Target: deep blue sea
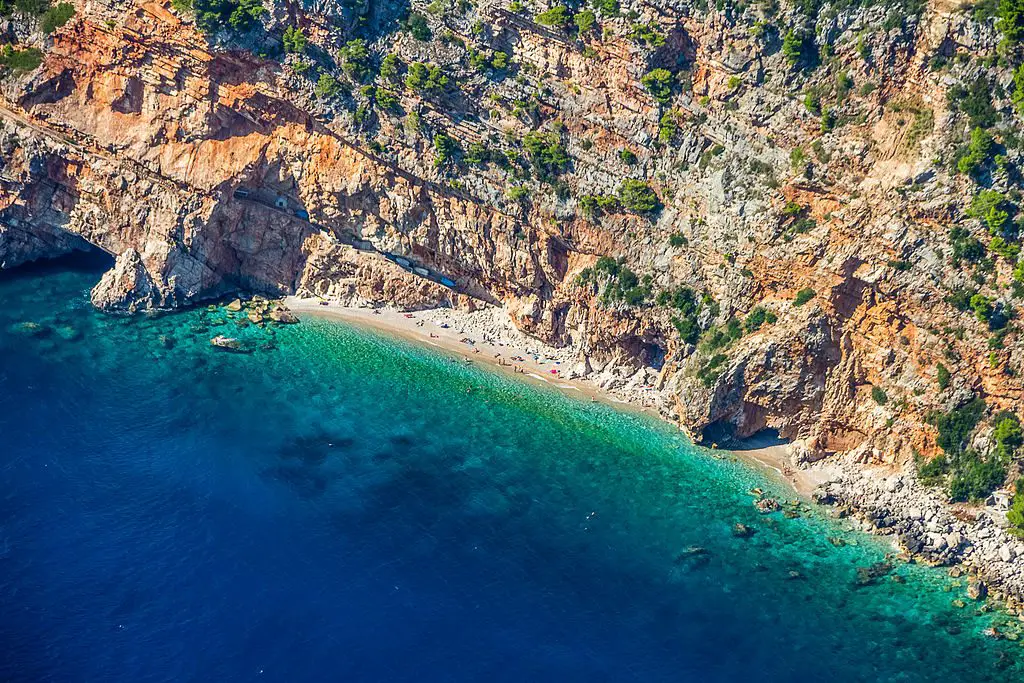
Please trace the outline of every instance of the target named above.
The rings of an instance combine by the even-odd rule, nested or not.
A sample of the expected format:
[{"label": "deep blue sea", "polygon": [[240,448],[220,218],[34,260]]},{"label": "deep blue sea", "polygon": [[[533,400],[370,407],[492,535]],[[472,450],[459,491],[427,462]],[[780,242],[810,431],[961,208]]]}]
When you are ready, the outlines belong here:
[{"label": "deep blue sea", "polygon": [[[620,412],[458,362],[443,354],[335,323],[309,319],[298,326],[258,327],[219,307],[156,317],[112,317],[91,310],[87,291],[98,278],[96,265],[81,257],[0,274],[0,681],[220,681],[564,682],[569,681],[1021,681],[1021,641],[996,641],[980,633],[992,624],[1013,635],[1022,625],[965,598],[963,586],[938,569],[902,564],[870,586],[857,586],[857,569],[885,560],[886,543],[858,534],[824,511],[802,507],[798,518],[756,512],[751,487],[793,497],[764,474],[692,446],[672,428],[652,418]],[[207,341],[219,332],[245,339],[251,354],[214,350]],[[737,521],[757,529],[750,539],[732,535]]]}]

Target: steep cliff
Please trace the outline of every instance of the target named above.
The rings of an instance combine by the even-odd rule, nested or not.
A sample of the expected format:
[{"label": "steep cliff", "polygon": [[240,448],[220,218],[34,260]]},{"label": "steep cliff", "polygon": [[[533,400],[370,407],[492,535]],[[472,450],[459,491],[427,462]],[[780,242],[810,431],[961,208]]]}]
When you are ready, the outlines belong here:
[{"label": "steep cliff", "polygon": [[[955,3],[839,3],[679,5],[659,1],[540,6],[494,0],[395,4],[148,2],[76,3],[74,16],[48,34],[16,10],[4,27],[9,49],[0,105],[0,261],[4,268],[93,244],[117,258],[92,295],[97,307],[129,311],[180,306],[238,291],[300,293],[411,308],[484,302],[504,306],[518,327],[550,343],[578,348],[586,367],[622,366],[654,380],[665,398],[663,410],[697,435],[716,441],[772,427],[806,445],[805,459],[856,449],[867,461],[899,463],[974,446],[987,458],[1007,442],[987,434],[1020,407],[1022,350],[1012,315],[1024,270],[1017,267],[1018,133],[1013,49],[1007,21]],[[940,449],[943,417],[974,397],[984,398],[987,410],[969,441]],[[1017,470],[1013,443],[1002,463],[1007,479]],[[39,64],[11,56],[41,49]]]}]

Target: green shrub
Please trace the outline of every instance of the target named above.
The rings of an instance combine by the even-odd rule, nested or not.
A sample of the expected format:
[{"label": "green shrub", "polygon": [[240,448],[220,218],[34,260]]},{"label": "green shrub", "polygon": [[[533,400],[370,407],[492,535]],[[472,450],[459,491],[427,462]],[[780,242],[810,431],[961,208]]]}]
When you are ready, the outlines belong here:
[{"label": "green shrub", "polygon": [[671,321],[683,341],[688,344],[697,344],[701,331],[698,320],[700,313],[704,306],[703,300],[698,301],[693,290],[687,287],[679,287],[673,290],[665,290],[659,293],[655,302],[660,306],[665,306],[673,309],[679,313],[672,316]]},{"label": "green shrub", "polygon": [[627,148],[624,148],[620,150],[618,155],[621,161],[627,164],[632,165],[637,162],[637,156],[632,151]]},{"label": "green shrub", "polygon": [[604,303],[617,302],[622,302],[630,306],[639,306],[646,302],[651,296],[650,277],[646,276],[643,280],[634,272],[621,262],[606,256],[601,256],[595,264],[593,271],[605,280],[605,285],[601,299]]},{"label": "green shrub", "polygon": [[949,237],[952,248],[951,262],[955,265],[959,265],[963,260],[972,263],[976,263],[984,259],[986,252],[985,246],[977,239],[972,236],[965,228],[957,226],[951,229],[949,233]]},{"label": "green shrub", "polygon": [[807,111],[816,116],[820,116],[822,114],[821,103],[821,99],[820,95],[816,89],[809,89],[805,94],[803,102]]},{"label": "green shrub", "polygon": [[671,72],[663,68],[657,68],[644,75],[641,79],[641,83],[656,100],[662,104],[666,104],[670,101],[672,94],[672,86],[674,78]]},{"label": "green shrub", "polygon": [[5,0],[0,6],[0,16],[6,17],[11,15],[15,9],[22,14],[34,17],[38,17],[44,14],[50,8],[50,0]]},{"label": "green shrub", "polygon": [[44,33],[49,34],[68,23],[75,13],[75,7],[71,3],[63,2],[47,9],[42,16],[40,22],[40,28]]},{"label": "green shrub", "polygon": [[944,390],[949,386],[951,375],[948,369],[941,362],[936,365],[937,375],[937,380],[940,390]]},{"label": "green shrub", "polygon": [[951,500],[957,502],[982,500],[1003,483],[1006,476],[1006,467],[996,458],[984,458],[974,450],[968,450],[954,458],[953,469],[953,475],[949,483],[949,495]]},{"label": "green shrub", "polygon": [[703,336],[701,343],[702,350],[706,352],[712,352],[726,347],[743,336],[742,322],[734,317],[728,320],[724,325],[713,328],[707,331]]},{"label": "green shrub", "polygon": [[645,45],[652,48],[660,47],[665,45],[665,36],[651,24],[634,23],[630,31],[627,35],[630,39],[637,43]]},{"label": "green shrub", "polygon": [[975,195],[966,213],[972,217],[980,219],[992,235],[1005,235],[1010,224],[1010,214],[1017,209],[1005,195],[997,191],[987,189],[983,189]]},{"label": "green shrub", "polygon": [[618,198],[610,195],[584,195],[579,201],[582,212],[589,217],[594,218],[605,212],[612,212],[616,211],[620,208]]},{"label": "green shrub", "polygon": [[291,53],[300,54],[304,52],[307,46],[307,38],[299,27],[290,26],[285,28],[282,38],[283,48],[286,53]]},{"label": "green shrub", "polygon": [[536,171],[541,180],[549,181],[567,168],[570,160],[568,153],[558,133],[544,133],[536,131],[532,131],[524,136],[523,144]]},{"label": "green shrub", "polygon": [[992,299],[979,293],[971,297],[970,303],[975,315],[980,322],[988,322],[994,313],[994,304]]},{"label": "green shrub", "polygon": [[440,92],[446,89],[450,83],[449,77],[436,65],[415,62],[409,65],[405,80],[405,84],[410,90],[428,92]]},{"label": "green shrub", "polygon": [[951,109],[958,109],[967,114],[972,127],[989,128],[997,122],[997,113],[991,99],[992,85],[984,75],[980,75],[967,87],[957,84],[946,92]]},{"label": "green shrub", "polygon": [[986,408],[984,400],[976,397],[969,402],[947,413],[938,413],[931,416],[931,420],[938,431],[936,442],[946,453],[953,456],[962,452],[975,428],[979,422]]},{"label": "green shrub", "polygon": [[1007,519],[1011,525],[1011,530],[1015,532],[1019,536],[1024,535],[1024,476],[1017,479],[1015,486],[1015,494],[1011,502],[1011,507],[1007,514]]},{"label": "green shrub", "polygon": [[970,141],[958,160],[956,165],[958,172],[976,177],[983,171],[986,164],[990,161],[995,144],[993,137],[987,130],[977,127],[971,131]]},{"label": "green shrub", "polygon": [[1024,2],[1020,0],[999,0],[996,25],[997,30],[1001,32],[1003,37],[1003,47],[1011,50],[1019,45],[1024,39]]},{"label": "green shrub", "polygon": [[777,315],[771,311],[762,306],[757,306],[749,313],[744,320],[744,327],[747,333],[752,333],[758,330],[765,324],[774,324],[777,320]]},{"label": "green shrub", "polygon": [[950,470],[950,465],[949,460],[945,453],[941,453],[930,460],[926,460],[915,454],[915,461],[918,477],[922,484],[928,486],[933,486],[941,484],[943,480]]},{"label": "green shrub", "polygon": [[989,250],[1003,258],[1010,263],[1015,263],[1020,253],[1020,246],[1016,244],[1009,242],[1001,236],[991,238],[989,245]]},{"label": "green shrub", "polygon": [[557,5],[535,16],[535,21],[540,24],[546,26],[562,28],[567,28],[573,23],[573,16],[570,9],[563,5]]},{"label": "green shrub", "polygon": [[724,368],[722,367],[728,360],[728,356],[722,353],[717,353],[701,365],[696,374],[706,388],[714,385]]},{"label": "green shrub", "polygon": [[358,83],[367,81],[373,76],[369,47],[364,39],[354,39],[349,41],[339,50],[338,57],[342,70],[349,78]]},{"label": "green shrub", "polygon": [[654,212],[660,208],[661,204],[656,193],[648,184],[642,181],[633,179],[625,179],[620,185],[617,191],[619,200],[626,209],[639,213],[649,213]]},{"label": "green shrub", "polygon": [[509,66],[511,58],[508,53],[501,51],[495,51],[491,58],[491,68],[497,71],[501,71],[505,69]]},{"label": "green shrub", "polygon": [[805,65],[810,66],[816,61],[817,54],[812,34],[801,30],[791,29],[783,36],[782,53],[791,66]]},{"label": "green shrub", "polygon": [[255,21],[259,20],[266,12],[261,0],[193,0],[192,5],[197,27],[205,33],[213,33],[224,28],[228,28],[238,31],[244,31],[249,29]]},{"label": "green shrub", "polygon": [[1018,448],[1024,443],[1024,438],[1019,419],[1013,413],[1005,412],[997,416],[995,428],[993,432],[993,438],[996,444],[996,453],[1007,462],[1014,457]]},{"label": "green shrub", "polygon": [[946,296],[945,301],[961,312],[965,312],[970,310],[970,299],[976,293],[975,290],[965,287],[958,287],[951,290],[949,294]]},{"label": "green shrub", "polygon": [[326,72],[322,72],[314,88],[314,93],[318,99],[331,99],[338,96],[342,89],[341,84],[330,74]]},{"label": "green shrub", "polygon": [[1011,99],[1016,107],[1019,114],[1024,115],[1024,62],[1014,70],[1014,88],[1011,94]]},{"label": "green shrub", "polygon": [[793,301],[793,306],[798,307],[802,306],[810,301],[816,294],[815,290],[809,287],[807,287],[798,291]]},{"label": "green shrub", "polygon": [[34,70],[39,67],[43,59],[43,53],[37,48],[31,47],[16,51],[12,45],[7,44],[0,47],[0,71],[8,69],[16,73],[26,73]]},{"label": "green shrub", "polygon": [[596,16],[594,12],[590,10],[581,10],[574,15],[573,19],[577,28],[580,33],[585,33],[591,30],[596,24]]},{"label": "green shrub", "polygon": [[510,188],[508,192],[508,197],[514,201],[519,201],[529,197],[530,193],[529,188],[523,185],[518,185]]},{"label": "green shrub", "polygon": [[439,168],[447,164],[452,161],[459,150],[459,145],[454,139],[442,133],[438,133],[434,135],[433,144],[435,151],[435,160],[434,165]]},{"label": "green shrub", "polygon": [[686,237],[680,233],[676,232],[669,235],[669,242],[670,246],[678,248],[679,247],[683,247],[688,245],[688,241]]},{"label": "green shrub", "polygon": [[406,22],[406,28],[414,39],[421,41],[429,41],[432,37],[432,33],[424,16],[418,13],[411,13]]},{"label": "green shrub", "polygon": [[379,76],[386,81],[394,83],[397,82],[400,71],[403,65],[397,54],[390,53],[383,58],[380,65]]},{"label": "green shrub", "polygon": [[883,389],[877,385],[872,387],[871,394],[872,399],[879,405],[885,405],[888,400],[887,392]]},{"label": "green shrub", "polygon": [[671,109],[663,114],[659,120],[658,139],[662,144],[667,144],[672,142],[679,132],[679,119],[680,115],[679,111],[675,109]]}]

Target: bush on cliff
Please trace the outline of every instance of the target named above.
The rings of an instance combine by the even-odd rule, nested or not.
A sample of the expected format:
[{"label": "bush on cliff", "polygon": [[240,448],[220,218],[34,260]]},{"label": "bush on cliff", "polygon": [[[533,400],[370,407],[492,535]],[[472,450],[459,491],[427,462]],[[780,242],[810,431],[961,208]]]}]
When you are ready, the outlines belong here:
[{"label": "bush on cliff", "polygon": [[453,161],[460,150],[458,143],[450,137],[442,133],[436,133],[433,139],[433,145],[435,149],[435,158],[434,165],[438,168],[442,167]]},{"label": "bush on cliff", "polygon": [[809,302],[816,294],[815,289],[807,287],[798,291],[793,301],[793,306],[798,307],[802,306]]},{"label": "bush on cliff", "polygon": [[983,499],[1004,482],[1006,475],[1006,469],[1002,462],[996,457],[985,458],[976,451],[969,449],[953,458],[953,475],[949,484],[949,498],[955,502],[978,501]]},{"label": "bush on cliff", "polygon": [[354,39],[347,42],[338,52],[338,57],[342,70],[352,81],[359,83],[368,81],[373,75],[370,59],[370,53],[365,40],[359,39]]},{"label": "bush on cliff", "polygon": [[642,181],[633,179],[626,179],[620,185],[617,192],[620,202],[626,209],[640,213],[650,213],[659,209],[661,205],[656,193],[648,184]]},{"label": "bush on cliff", "polygon": [[414,62],[408,68],[405,84],[410,90],[422,92],[440,92],[446,89],[450,83],[450,79],[437,65]]},{"label": "bush on cliff", "polygon": [[558,134],[553,132],[547,133],[532,131],[524,136],[523,143],[528,153],[531,162],[540,179],[547,182],[565,170],[569,163],[569,155]]},{"label": "bush on cliff", "polygon": [[302,54],[305,50],[307,45],[307,38],[299,27],[290,26],[285,28],[282,38],[283,47],[286,53]]},{"label": "bush on cliff", "polygon": [[996,444],[996,451],[999,456],[1007,461],[1013,458],[1020,447],[1024,442],[1024,438],[1019,419],[1016,415],[1004,410],[995,417],[996,426],[993,432],[993,439]]},{"label": "bush on cliff", "polygon": [[43,32],[47,34],[52,33],[69,22],[75,13],[74,5],[66,2],[62,2],[48,9],[42,16],[40,22],[40,27]]},{"label": "bush on cliff", "polygon": [[918,454],[915,453],[915,461],[918,477],[922,484],[926,486],[933,486],[940,485],[950,470],[949,460],[945,453],[941,453],[930,460],[926,460]]},{"label": "bush on cliff", "polygon": [[206,33],[212,33],[224,28],[229,28],[236,31],[246,31],[267,12],[261,0],[193,0],[197,26]]},{"label": "bush on cliff", "polygon": [[43,53],[36,48],[27,48],[20,50],[16,50],[12,45],[8,44],[0,47],[0,74],[8,69],[16,73],[24,73],[32,71],[39,67],[43,58]]},{"label": "bush on cliff", "polygon": [[673,76],[671,72],[663,68],[657,68],[644,75],[641,79],[641,83],[658,102],[662,104],[667,104],[671,99],[672,94]]},{"label": "bush on cliff", "polygon": [[411,13],[406,22],[406,28],[414,39],[421,41],[429,41],[432,37],[432,33],[424,16],[418,13]]},{"label": "bush on cliff", "polygon": [[1010,509],[1007,514],[1007,519],[1011,525],[1010,531],[1018,536],[1024,536],[1024,476],[1017,479],[1015,486],[1015,494],[1012,500]]},{"label": "bush on cliff", "polygon": [[567,29],[573,22],[573,16],[571,10],[567,7],[563,5],[557,5],[549,9],[536,15],[535,19],[537,23],[546,26]]},{"label": "bush on cliff", "polygon": [[959,152],[956,167],[959,172],[977,178],[989,162],[995,149],[995,142],[993,136],[986,130],[976,126],[971,132],[970,140],[967,146]]},{"label": "bush on cliff", "polygon": [[15,10],[24,15],[34,17],[38,17],[44,14],[50,7],[50,0],[0,0],[0,16],[7,17],[13,14]]},{"label": "bush on cliff", "polygon": [[774,324],[777,320],[777,315],[771,311],[762,306],[758,306],[749,313],[744,320],[744,327],[747,333],[752,333],[758,330],[765,324]]},{"label": "bush on cliff", "polygon": [[930,420],[938,430],[937,443],[947,454],[954,455],[961,453],[965,448],[970,437],[985,411],[986,405],[983,399],[977,397],[969,402],[947,413],[937,413],[930,416]]},{"label": "bush on cliff", "polygon": [[336,97],[341,93],[342,87],[338,80],[330,74],[326,72],[322,72],[314,88],[314,93],[317,98],[326,100]]}]

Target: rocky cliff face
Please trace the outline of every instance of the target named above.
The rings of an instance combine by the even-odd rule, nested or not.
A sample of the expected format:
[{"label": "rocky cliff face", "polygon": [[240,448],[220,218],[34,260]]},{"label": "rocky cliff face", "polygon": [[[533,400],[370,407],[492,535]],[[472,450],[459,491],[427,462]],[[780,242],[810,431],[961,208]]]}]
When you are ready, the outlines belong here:
[{"label": "rocky cliff face", "polygon": [[[5,70],[0,107],[0,262],[5,268],[93,244],[117,259],[92,294],[96,306],[117,311],[175,307],[234,292],[299,293],[408,307],[489,303],[504,306],[518,327],[550,343],[578,347],[587,367],[624,366],[631,381],[656,383],[666,398],[662,408],[699,437],[745,436],[769,426],[806,443],[806,459],[859,448],[867,461],[899,462],[939,452],[927,415],[982,395],[992,410],[1020,408],[1022,351],[1013,324],[998,327],[991,317],[1013,309],[1013,260],[991,251],[974,260],[963,256],[965,241],[985,235],[987,221],[968,209],[986,187],[1012,206],[1018,158],[1011,67],[996,64],[997,30],[954,3],[853,6],[697,8],[662,2],[601,2],[589,20],[581,4],[568,27],[544,7],[490,0],[475,3],[413,2],[411,9],[388,5],[272,4],[238,32],[207,17],[201,33],[191,11],[161,2],[111,0],[76,4],[76,16],[48,36],[17,15],[6,23],[6,42],[43,49],[39,67]],[[991,131],[998,148],[965,173],[956,171],[978,128]],[[396,265],[383,254],[402,257],[456,281],[458,293]],[[980,77],[996,122],[980,125],[967,101]],[[964,292],[986,297],[987,311],[961,311]]]}]

